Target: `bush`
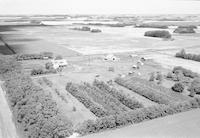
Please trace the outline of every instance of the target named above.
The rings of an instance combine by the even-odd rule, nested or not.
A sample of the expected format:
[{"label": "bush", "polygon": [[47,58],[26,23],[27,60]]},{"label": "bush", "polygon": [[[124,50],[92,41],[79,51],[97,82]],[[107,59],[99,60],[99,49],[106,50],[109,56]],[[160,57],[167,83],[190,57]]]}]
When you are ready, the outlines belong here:
[{"label": "bush", "polygon": [[194,92],[192,93],[200,94],[200,78],[195,78],[192,82],[190,88],[189,86],[189,91]]},{"label": "bush", "polygon": [[32,69],[31,74],[32,75],[40,75],[45,74],[45,71],[41,68],[37,69]]},{"label": "bush", "polygon": [[156,31],[149,31],[145,32],[144,36],[150,37],[154,37],[165,38],[171,38],[171,34],[167,31],[162,30],[158,30]]},{"label": "bush", "polygon": [[176,53],[175,57],[186,59],[190,60],[199,61],[200,63],[200,55],[194,54],[189,54],[191,53],[187,54],[183,48],[180,52]]},{"label": "bush", "polygon": [[[4,59],[6,60],[0,60],[0,64],[5,67],[1,67],[0,72],[3,72],[4,72],[4,80],[5,81],[4,85],[6,90],[6,94],[13,113],[14,120],[20,127],[24,133],[25,137],[33,138],[46,137],[66,137],[71,135],[73,131],[72,128],[72,123],[66,118],[61,117],[61,115],[58,110],[57,105],[52,99],[52,97],[44,92],[42,88],[36,86],[30,77],[23,74],[22,67],[18,68],[17,62],[13,59],[11,60],[5,56]],[[16,67],[5,71],[3,70],[8,67]]]},{"label": "bush", "polygon": [[92,29],[91,32],[94,33],[98,33],[103,32],[99,29]]},{"label": "bush", "polygon": [[176,92],[182,93],[185,87],[182,83],[175,83],[173,87],[172,85],[172,90]]},{"label": "bush", "polygon": [[162,105],[150,107],[142,108],[128,112],[122,114],[114,115],[106,117],[100,118],[95,121],[90,120],[86,121],[77,128],[76,132],[77,132],[82,135],[99,132],[105,130],[116,128],[127,125],[139,123],[147,120],[151,120],[157,118],[162,117],[173,114],[186,111],[200,107],[200,99],[194,99],[188,102],[172,105]]}]

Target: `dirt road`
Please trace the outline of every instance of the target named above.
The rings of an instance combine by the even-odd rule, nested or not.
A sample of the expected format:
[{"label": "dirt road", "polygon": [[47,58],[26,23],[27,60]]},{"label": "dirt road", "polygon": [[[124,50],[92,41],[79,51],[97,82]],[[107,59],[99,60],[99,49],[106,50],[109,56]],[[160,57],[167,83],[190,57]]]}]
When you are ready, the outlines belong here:
[{"label": "dirt road", "polygon": [[[1,86],[0,89],[0,138],[20,138],[17,135],[15,126],[12,120],[12,114],[6,100],[4,91],[3,90]],[[0,82],[0,86],[2,84],[1,80]]]}]

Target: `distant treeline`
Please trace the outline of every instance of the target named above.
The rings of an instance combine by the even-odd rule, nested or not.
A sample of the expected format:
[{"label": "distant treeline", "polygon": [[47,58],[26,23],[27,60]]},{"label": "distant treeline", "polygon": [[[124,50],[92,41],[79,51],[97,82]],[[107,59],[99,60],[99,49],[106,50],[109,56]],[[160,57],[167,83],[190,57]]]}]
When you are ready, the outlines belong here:
[{"label": "distant treeline", "polygon": [[185,59],[192,60],[200,62],[200,54],[196,54],[186,53],[184,49],[183,48],[180,52],[176,53],[175,57],[176,55],[176,57]]},{"label": "distant treeline", "polygon": [[44,53],[34,54],[21,54],[16,56],[17,61],[28,60],[39,60],[48,59],[52,59],[53,57],[53,53],[51,52],[42,52]]},{"label": "distant treeline", "polygon": [[164,29],[168,29],[168,26],[164,25],[152,24],[148,24],[144,23],[142,24],[137,25],[134,27],[141,28],[157,28]]}]

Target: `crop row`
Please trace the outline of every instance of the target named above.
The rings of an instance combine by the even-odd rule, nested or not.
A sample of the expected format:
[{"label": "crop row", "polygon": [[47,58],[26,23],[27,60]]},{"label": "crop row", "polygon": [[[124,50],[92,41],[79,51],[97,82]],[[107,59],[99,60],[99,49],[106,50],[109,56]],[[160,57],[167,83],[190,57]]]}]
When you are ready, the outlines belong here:
[{"label": "crop row", "polygon": [[114,114],[118,114],[129,111],[130,109],[124,105],[117,99],[108,93],[105,93],[107,92],[101,90],[98,88],[87,83],[83,84],[85,85],[80,85],[79,89],[85,90],[85,91],[93,100],[94,101],[99,104],[103,106],[105,110],[106,109],[111,115]]},{"label": "crop row", "polygon": [[132,77],[129,79],[133,81],[131,82],[135,81],[133,82],[139,82],[147,87],[155,89],[157,92],[164,94],[170,97],[171,98],[173,98],[173,100],[178,101],[184,101],[189,99],[189,97],[176,93],[175,93],[170,89],[164,87],[160,85],[158,85],[152,82],[150,82],[146,80],[136,77]]},{"label": "crop row", "polygon": [[125,87],[149,99],[152,101],[153,101],[160,104],[172,104],[177,102],[176,100],[172,98],[165,94],[161,93],[157,90],[150,87],[149,87],[143,83],[142,83],[138,81],[133,80],[135,79],[118,78],[114,81],[120,85]]},{"label": "crop row", "polygon": [[109,113],[106,111],[100,106],[94,102],[93,101],[87,94],[76,85],[71,83],[68,83],[66,86],[66,90],[71,94],[78,100],[87,108],[94,114],[98,117],[103,117],[108,115]]},{"label": "crop row", "polygon": [[130,98],[121,91],[119,91],[116,89],[112,87],[112,88],[108,85],[102,81],[95,80],[93,83],[93,85],[97,87],[101,90],[105,92],[110,94],[117,99],[123,104],[131,109],[133,109],[133,110],[138,108],[142,108],[143,106],[142,104],[137,101],[134,97]]}]

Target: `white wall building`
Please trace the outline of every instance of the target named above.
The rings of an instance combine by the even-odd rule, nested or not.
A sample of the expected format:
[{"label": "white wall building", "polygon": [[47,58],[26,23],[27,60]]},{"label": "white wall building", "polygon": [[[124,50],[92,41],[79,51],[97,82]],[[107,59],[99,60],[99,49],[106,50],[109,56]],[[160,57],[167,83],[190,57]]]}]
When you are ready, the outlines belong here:
[{"label": "white wall building", "polygon": [[64,67],[68,65],[68,63],[65,59],[61,59],[57,60],[53,59],[55,60],[51,60],[51,61],[53,65],[54,69],[56,69],[60,67]]}]

